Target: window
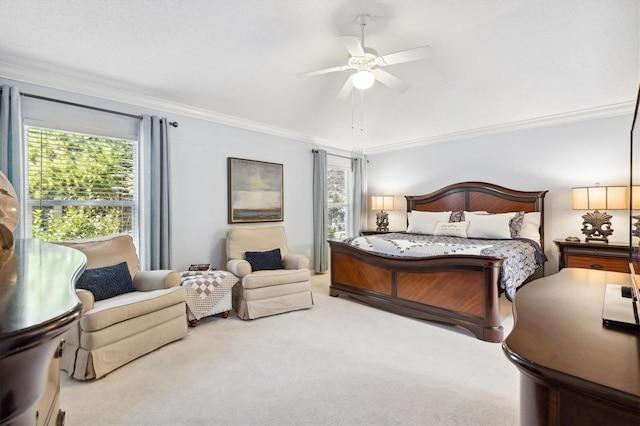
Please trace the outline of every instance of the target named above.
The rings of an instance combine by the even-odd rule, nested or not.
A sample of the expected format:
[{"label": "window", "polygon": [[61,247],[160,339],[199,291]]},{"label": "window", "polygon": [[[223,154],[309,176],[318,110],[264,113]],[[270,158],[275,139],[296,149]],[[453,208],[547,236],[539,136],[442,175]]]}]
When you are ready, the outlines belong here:
[{"label": "window", "polygon": [[138,181],[137,176],[137,141],[30,126],[25,127],[26,140],[27,210],[23,216],[25,223],[25,234],[34,238],[51,241],[57,241],[95,237],[118,233],[129,233],[137,240],[138,221],[137,208]]},{"label": "window", "polygon": [[353,235],[352,225],[353,203],[353,174],[350,166],[339,166],[328,164],[327,169],[328,213],[328,238],[333,239],[340,239]]}]

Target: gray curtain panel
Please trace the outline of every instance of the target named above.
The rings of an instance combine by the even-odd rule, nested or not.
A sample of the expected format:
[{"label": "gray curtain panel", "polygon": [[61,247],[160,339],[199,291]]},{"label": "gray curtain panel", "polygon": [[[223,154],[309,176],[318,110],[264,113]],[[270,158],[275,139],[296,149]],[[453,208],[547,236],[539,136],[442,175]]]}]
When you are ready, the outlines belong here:
[{"label": "gray curtain panel", "polygon": [[366,158],[363,156],[351,159],[353,175],[353,201],[352,228],[352,236],[358,236],[366,216],[366,204],[365,200],[366,194]]},{"label": "gray curtain panel", "polygon": [[[0,99],[0,169],[12,184],[18,198],[20,213],[22,216],[26,214],[25,207],[25,183],[23,169],[24,165],[23,160],[22,137],[21,96],[18,88],[7,85],[1,85],[2,93]],[[14,232],[15,238],[25,238],[24,231],[24,220],[20,219]]]},{"label": "gray curtain panel", "polygon": [[142,133],[141,156],[142,166],[141,175],[145,177],[140,200],[140,242],[145,247],[140,247],[140,255],[143,268],[149,270],[170,269],[171,249],[170,208],[168,119],[155,116],[143,115],[142,124]]},{"label": "gray curtain panel", "polygon": [[328,213],[327,200],[327,155],[325,150],[313,150],[313,225],[314,247],[314,258],[313,262],[315,271],[321,273],[325,272],[329,269],[328,252],[328,245],[327,241],[328,237],[327,224]]}]

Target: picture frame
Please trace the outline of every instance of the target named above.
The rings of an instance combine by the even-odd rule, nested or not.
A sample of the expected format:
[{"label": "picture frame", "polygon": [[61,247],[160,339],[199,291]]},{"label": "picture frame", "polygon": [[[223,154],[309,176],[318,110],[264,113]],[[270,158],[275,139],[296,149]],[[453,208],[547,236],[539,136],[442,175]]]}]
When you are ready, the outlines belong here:
[{"label": "picture frame", "polygon": [[237,158],[228,156],[228,223],[277,222],[283,221],[283,208],[284,204],[283,189],[283,164]]}]

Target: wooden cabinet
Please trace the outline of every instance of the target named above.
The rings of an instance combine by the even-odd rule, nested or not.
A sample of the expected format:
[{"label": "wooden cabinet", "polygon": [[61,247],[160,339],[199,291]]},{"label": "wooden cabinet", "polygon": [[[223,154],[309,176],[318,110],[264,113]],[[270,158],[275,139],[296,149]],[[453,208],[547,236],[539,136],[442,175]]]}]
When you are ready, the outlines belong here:
[{"label": "wooden cabinet", "polygon": [[13,425],[63,425],[65,413],[59,407],[59,361],[63,333],[70,329],[79,319],[83,307],[75,294],[74,283],[85,267],[86,257],[77,250],[35,240],[18,240],[11,258],[0,270],[0,426]]},{"label": "wooden cabinet", "polygon": [[606,283],[630,285],[630,274],[568,267],[558,273],[544,277],[519,288],[513,304],[514,320],[513,330],[503,343],[503,350],[510,361],[514,363],[521,373],[520,388],[520,423],[529,425],[640,425],[640,334],[602,326],[602,307]]},{"label": "wooden cabinet", "polygon": [[47,378],[47,382],[44,393],[41,396],[36,406],[36,426],[47,425],[54,425],[59,426],[64,425],[65,416],[65,412],[60,409],[59,399],[60,377],[60,364],[59,360],[62,354],[64,347],[64,340],[60,340],[50,360]]},{"label": "wooden cabinet", "polygon": [[626,244],[615,243],[581,242],[570,242],[562,240],[554,240],[558,247],[560,256],[559,261],[559,269],[566,268],[579,268],[629,273],[629,246]]}]

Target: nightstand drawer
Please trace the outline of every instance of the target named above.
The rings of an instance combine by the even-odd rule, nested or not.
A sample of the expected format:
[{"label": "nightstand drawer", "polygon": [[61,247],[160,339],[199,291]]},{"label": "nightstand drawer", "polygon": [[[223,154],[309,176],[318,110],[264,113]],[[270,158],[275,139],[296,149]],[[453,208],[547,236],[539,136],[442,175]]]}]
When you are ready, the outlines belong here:
[{"label": "nightstand drawer", "polygon": [[607,244],[599,243],[590,243],[558,240],[554,240],[559,250],[559,269],[566,268],[579,268],[618,272],[629,273],[628,258],[629,260],[629,248],[628,244],[618,243],[611,243]]},{"label": "nightstand drawer", "polygon": [[629,273],[629,269],[628,260],[624,259],[611,259],[600,257],[572,256],[568,256],[566,267],[573,268],[593,269],[617,272]]}]

